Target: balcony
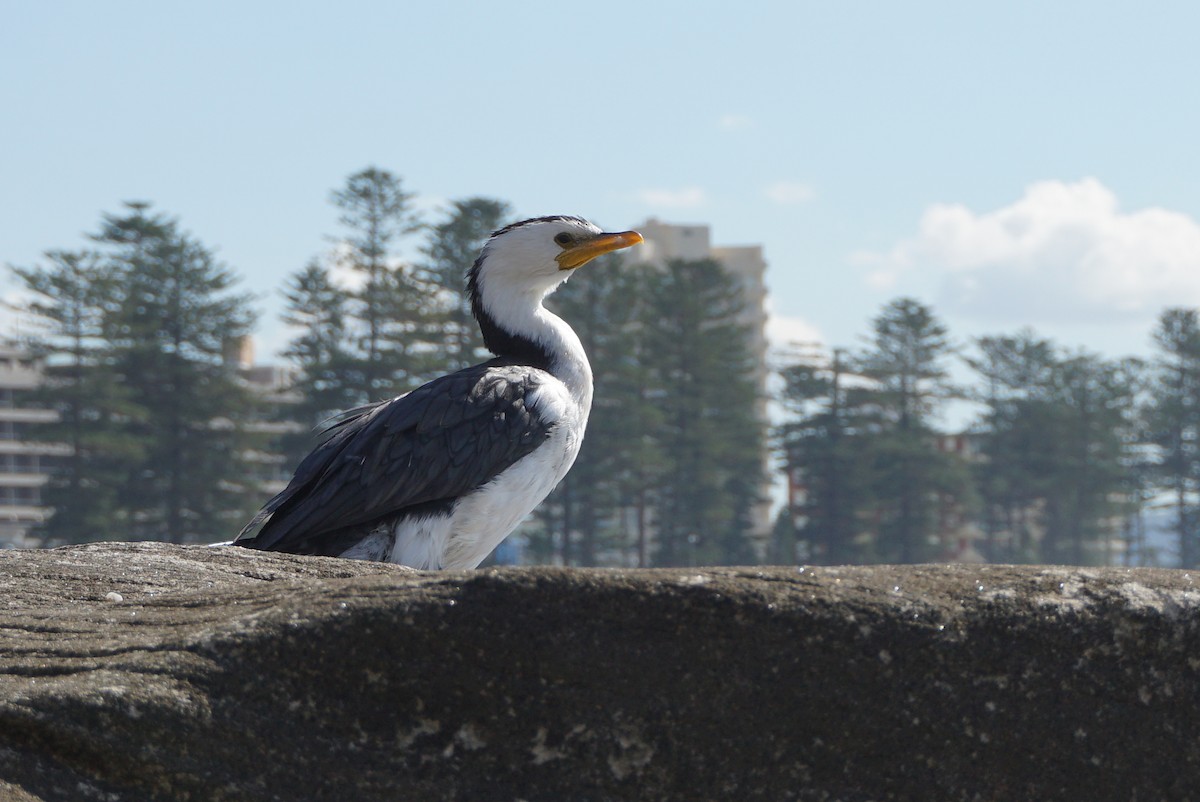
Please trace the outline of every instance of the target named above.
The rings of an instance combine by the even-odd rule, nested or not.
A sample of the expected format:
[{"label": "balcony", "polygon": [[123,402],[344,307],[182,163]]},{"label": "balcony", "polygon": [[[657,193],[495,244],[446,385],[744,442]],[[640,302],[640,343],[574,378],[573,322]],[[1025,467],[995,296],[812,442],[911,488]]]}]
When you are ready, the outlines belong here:
[{"label": "balcony", "polygon": [[73,449],[69,444],[16,440],[8,440],[0,439],[0,455],[9,454],[21,454],[64,457],[72,455]]},{"label": "balcony", "polygon": [[42,523],[52,515],[53,510],[48,507],[23,504],[14,504],[10,505],[0,504],[0,523],[15,523],[28,525]]},{"label": "balcony", "polygon": [[58,422],[61,418],[56,410],[46,409],[0,407],[0,422],[24,423],[33,424]]},{"label": "balcony", "polygon": [[[41,472],[15,471],[10,472],[0,469],[0,488],[19,488],[42,487],[49,481],[49,474]],[[0,498],[0,504],[5,503]]]},{"label": "balcony", "polygon": [[32,390],[40,385],[41,377],[40,371],[20,361],[3,359],[0,354],[0,387],[15,390]]}]

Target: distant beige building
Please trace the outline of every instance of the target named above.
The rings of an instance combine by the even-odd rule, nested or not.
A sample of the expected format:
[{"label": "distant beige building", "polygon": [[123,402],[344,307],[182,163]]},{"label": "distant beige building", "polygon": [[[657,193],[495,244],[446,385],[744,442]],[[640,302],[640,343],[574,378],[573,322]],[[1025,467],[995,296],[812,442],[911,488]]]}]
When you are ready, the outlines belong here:
[{"label": "distant beige building", "polygon": [[[768,353],[765,273],[767,266],[761,245],[712,246],[710,226],[700,224],[672,224],[651,218],[633,228],[643,235],[645,242],[630,249],[627,258],[633,261],[661,265],[672,259],[695,260],[712,259],[720,262],[739,284],[744,304],[738,321],[748,329],[747,348],[754,361],[758,400],[755,411],[765,427],[768,423],[767,399]],[[771,504],[765,500],[754,512],[755,546],[760,558],[764,557],[766,544],[771,528]],[[770,499],[771,485],[767,481],[761,491],[764,499]],[[764,475],[769,476],[769,457],[764,449]]]},{"label": "distant beige building", "polygon": [[41,365],[24,350],[7,343],[0,345],[0,548],[26,548],[41,545],[36,530],[53,511],[44,505],[43,490],[48,481],[53,462],[70,454],[70,447],[63,444],[40,442],[38,427],[58,420],[57,413],[52,410],[34,408],[28,405],[28,397],[41,381]]},{"label": "distant beige building", "polygon": [[[47,442],[39,427],[60,420],[56,411],[28,406],[27,398],[43,379],[42,364],[23,349],[10,343],[0,343],[0,548],[32,548],[44,545],[39,528],[54,512],[46,505],[43,493],[57,462],[72,455],[70,444]],[[253,343],[247,338],[232,345],[224,357],[236,367],[245,386],[269,404],[283,406],[296,403],[298,396],[291,388],[295,371],[289,367],[253,364]],[[261,486],[266,496],[286,487],[293,466],[285,465],[283,456],[271,450],[249,452],[244,455],[251,467],[249,478]],[[249,422],[249,430],[275,437],[304,428],[301,424],[264,418]],[[212,421],[214,429],[230,425],[224,418]]]}]

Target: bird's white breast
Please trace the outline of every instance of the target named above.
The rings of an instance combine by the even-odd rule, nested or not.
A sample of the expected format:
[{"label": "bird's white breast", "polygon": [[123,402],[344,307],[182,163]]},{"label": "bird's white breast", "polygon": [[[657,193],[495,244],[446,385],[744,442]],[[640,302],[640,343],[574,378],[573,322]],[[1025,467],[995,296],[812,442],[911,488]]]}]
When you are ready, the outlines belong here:
[{"label": "bird's white breast", "polygon": [[[390,561],[419,568],[474,569],[554,488],[570,469],[578,455],[587,421],[590,404],[583,406],[561,381],[553,380],[542,385],[530,398],[530,407],[553,426],[546,441],[534,451],[517,461],[486,484],[460,499],[449,514],[399,522]],[[590,392],[584,400],[590,403]]]}]

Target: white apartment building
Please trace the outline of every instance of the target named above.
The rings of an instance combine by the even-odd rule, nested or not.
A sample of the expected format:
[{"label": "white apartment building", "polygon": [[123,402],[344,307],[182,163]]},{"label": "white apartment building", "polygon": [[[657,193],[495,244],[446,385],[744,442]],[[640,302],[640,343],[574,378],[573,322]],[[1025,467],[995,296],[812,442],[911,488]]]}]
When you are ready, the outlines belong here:
[{"label": "white apartment building", "polygon": [[[10,343],[0,343],[0,548],[34,548],[44,545],[38,528],[54,511],[44,503],[43,493],[57,462],[73,453],[69,444],[49,442],[38,427],[59,420],[55,410],[33,408],[27,404],[28,395],[42,382],[42,365],[25,350]],[[225,357],[233,362],[246,386],[269,404],[285,406],[296,402],[296,394],[291,388],[295,370],[284,366],[253,364],[253,346],[248,338],[236,344]],[[270,450],[245,454],[251,469],[250,479],[263,487],[264,498],[284,488],[294,466],[285,465],[283,456]],[[303,429],[302,424],[265,418],[249,423],[251,430],[273,436]],[[213,426],[222,426],[221,421],[214,421]]]},{"label": "white apartment building", "polygon": [[37,433],[38,426],[58,421],[57,413],[51,410],[33,408],[27,405],[28,394],[37,387],[41,379],[41,365],[25,351],[9,343],[0,343],[0,548],[23,548],[41,545],[35,529],[52,513],[43,503],[43,489],[48,481],[54,459],[70,455],[69,446],[41,441]]}]

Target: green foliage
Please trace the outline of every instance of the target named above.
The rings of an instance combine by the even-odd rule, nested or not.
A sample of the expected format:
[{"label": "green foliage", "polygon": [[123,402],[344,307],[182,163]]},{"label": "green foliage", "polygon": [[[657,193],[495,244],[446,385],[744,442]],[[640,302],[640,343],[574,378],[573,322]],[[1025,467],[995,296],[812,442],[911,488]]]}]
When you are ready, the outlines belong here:
[{"label": "green foliage", "polygon": [[[65,453],[45,492],[56,511],[45,532],[56,543],[119,536],[194,540],[227,537],[263,498],[246,459],[254,451],[283,449],[293,464],[314,445],[310,427],[334,412],[393,395],[485,357],[464,291],[464,275],[489,233],[508,221],[508,204],[476,196],[452,202],[438,223],[421,227],[399,177],[373,166],[352,175],[331,197],[343,228],[331,257],[307,263],[284,286],[284,320],[296,332],[283,355],[297,371],[292,403],[270,402],[305,430],[272,443],[254,429],[268,409],[250,396],[226,355],[254,325],[249,299],[235,290],[236,277],[175,222],[139,202],[103,219],[90,251],[49,251],[42,265],[12,271],[32,297],[24,309],[42,323],[27,343],[45,366],[45,381],[32,400],[59,413],[40,433]],[[806,495],[802,503],[779,516],[771,558],[837,563],[882,560],[906,562],[944,557],[979,524],[982,554],[995,561],[1108,562],[1123,525],[1152,492],[1170,493],[1182,565],[1200,565],[1200,311],[1165,309],[1154,337],[1161,356],[1151,365],[1065,350],[1029,331],[978,339],[967,363],[979,378],[965,394],[950,385],[948,363],[955,349],[932,309],[913,299],[900,297],[873,319],[869,343],[858,354],[836,349],[831,360],[802,359],[780,370],[787,418],[776,439]],[[549,302],[576,330],[591,358],[597,388],[587,436],[574,470],[537,513],[527,549],[532,558],[574,564],[673,565],[753,561],[748,535],[762,480],[762,410],[736,282],[713,260],[632,266],[608,256],[562,288]],[[949,440],[932,422],[950,399],[966,395],[984,410],[971,432]],[[401,261],[402,244],[421,231],[419,265]]]},{"label": "green foliage", "polygon": [[1047,498],[1045,537],[1041,548],[1044,561],[1079,565],[1108,563],[1110,520],[1127,512],[1134,481],[1129,466],[1136,424],[1134,404],[1140,364],[1134,360],[1108,361],[1090,353],[1082,352],[1061,359],[1055,372],[1051,400],[1058,408],[1057,459],[1059,469]]},{"label": "green foliage", "polygon": [[929,308],[912,299],[900,298],[886,306],[874,320],[871,346],[856,356],[837,349],[828,364],[811,359],[784,368],[784,402],[793,418],[779,429],[780,441],[793,477],[804,489],[804,501],[791,522],[809,560],[833,563],[886,560],[906,563],[935,558],[956,546],[951,528],[969,513],[975,502],[966,464],[959,454],[939,449],[940,438],[929,419],[952,394],[945,361],[952,352],[945,329]]},{"label": "green foliage", "polygon": [[370,166],[349,176],[343,187],[330,194],[344,230],[328,260],[314,259],[289,278],[283,290],[285,305],[282,319],[297,331],[282,354],[297,371],[293,390],[300,398],[291,408],[279,410],[300,425],[297,432],[283,436],[281,443],[287,465],[294,465],[317,443],[312,429],[325,419],[345,409],[399,395],[444,372],[437,334],[437,312],[428,302],[436,289],[418,269],[401,261],[394,251],[400,241],[422,229],[412,208],[412,198],[396,174]]},{"label": "green foliage", "polygon": [[625,264],[614,258],[603,260],[558,291],[550,303],[578,332],[594,368],[596,390],[587,436],[573,470],[537,513],[542,528],[531,540],[536,556],[577,564],[677,565],[754,562],[749,544],[750,510],[758,500],[763,450],[752,362],[745,352],[745,331],[737,321],[742,306],[734,280],[717,263],[676,261],[662,268]]},{"label": "green foliage", "polygon": [[[954,539],[971,540],[976,519],[983,531],[982,554],[991,560],[1090,563],[1111,561],[1113,542],[1146,493],[1137,455],[1143,366],[1135,360],[1106,360],[1086,352],[1066,353],[1028,329],[1013,335],[980,338],[966,362],[980,378],[967,396],[985,409],[973,431],[946,437],[930,422],[943,402],[960,394],[947,380],[946,358],[953,352],[945,330],[930,310],[914,300],[901,298],[887,305],[874,320],[871,346],[852,360],[837,352],[831,364],[808,360],[786,367],[783,399],[792,419],[779,429],[780,443],[806,498],[777,526],[778,552],[794,537],[801,556],[818,561],[910,561],[937,558],[955,546]],[[1188,317],[1176,314],[1164,322],[1162,339],[1175,345],[1174,359],[1159,381],[1179,388],[1179,352],[1192,343]],[[1177,403],[1160,390],[1157,406],[1164,443],[1181,441],[1168,427],[1196,396],[1181,391]]]},{"label": "green foliage", "polygon": [[1162,312],[1153,338],[1161,354],[1153,365],[1150,380],[1153,393],[1144,413],[1147,440],[1157,447],[1157,454],[1151,465],[1151,479],[1171,496],[1181,567],[1190,568],[1200,566],[1200,512],[1197,500],[1200,496],[1200,312],[1194,309],[1170,308]]},{"label": "green foliage", "polygon": [[878,391],[853,372],[855,366],[847,361],[844,349],[836,349],[827,365],[811,357],[780,370],[785,383],[782,399],[791,419],[776,430],[789,468],[804,489],[804,501],[797,518],[783,517],[779,526],[789,525],[791,530],[777,528],[776,537],[790,542],[798,536],[801,542],[780,550],[788,563],[803,557],[807,561],[831,564],[866,561],[872,552],[872,540],[865,523],[873,504],[871,438],[881,428]]},{"label": "green foliage", "polygon": [[312,430],[323,420],[360,402],[359,396],[353,389],[351,376],[355,362],[349,351],[347,313],[349,293],[333,283],[328,270],[314,260],[289,279],[283,290],[285,305],[282,320],[298,331],[282,354],[298,371],[292,389],[299,395],[296,404],[279,411],[300,424],[298,433],[283,436],[281,443],[287,465],[294,465],[316,445]]},{"label": "green foliage", "polygon": [[57,411],[58,421],[40,426],[37,436],[48,442],[64,444],[69,451],[45,488],[43,502],[56,510],[43,531],[49,541],[59,543],[83,542],[105,538],[114,520],[122,519],[119,501],[121,466],[142,456],[140,445],[126,435],[126,422],[137,417],[138,408],[128,388],[114,371],[105,335],[109,319],[119,305],[119,287],[96,252],[49,251],[46,265],[33,268],[13,268],[13,273],[34,296],[23,308],[43,324],[27,343],[35,357],[44,363],[44,384],[31,393],[30,402]]},{"label": "green foliage", "polygon": [[739,289],[730,275],[715,261],[670,260],[661,270],[646,271],[646,317],[642,320],[651,385],[666,407],[655,437],[665,467],[656,485],[657,565],[746,562],[753,559],[748,549],[749,513],[756,502],[762,469],[763,439],[754,374],[755,367],[746,348],[747,334],[738,320],[742,307]]},{"label": "green foliage", "polygon": [[876,381],[890,418],[902,429],[915,428],[925,424],[935,404],[953,394],[948,382],[946,360],[952,351],[945,326],[937,320],[930,308],[911,298],[900,298],[888,304],[872,322],[873,334],[870,348],[859,357],[861,374]]},{"label": "green foliage", "polygon": [[947,545],[940,540],[937,526],[938,498],[953,497],[963,506],[972,502],[965,463],[956,455],[936,449],[937,434],[929,420],[937,404],[952,396],[945,359],[952,353],[946,330],[930,309],[912,298],[900,298],[887,305],[873,321],[874,336],[871,347],[858,358],[860,373],[876,383],[876,401],[882,414],[879,433],[872,444],[873,493],[880,519],[876,548],[878,557],[888,561],[915,562],[933,558]]},{"label": "green foliage", "polygon": [[980,354],[966,358],[967,363],[983,378],[986,388],[976,392],[977,400],[986,406],[978,439],[982,460],[975,468],[977,486],[983,499],[985,552],[990,558],[1010,562],[1037,561],[1041,502],[1050,491],[1050,479],[1054,470],[1053,452],[1048,446],[1054,443],[1059,414],[1048,399],[1057,363],[1056,347],[1027,329],[1014,336],[982,337],[975,342]]},{"label": "green foliage", "polygon": [[483,197],[475,197],[451,202],[446,218],[431,227],[429,239],[423,250],[425,261],[421,269],[421,276],[429,287],[434,288],[440,306],[437,324],[442,366],[450,371],[476,364],[486,354],[480,333],[472,315],[469,300],[463,290],[467,270],[473,263],[490,234],[505,225],[511,216],[511,210],[507,202]]},{"label": "green foliage", "polygon": [[253,321],[248,298],[232,291],[236,278],[201,243],[181,232],[173,220],[150,212],[148,204],[129,203],[123,215],[105,215],[95,239],[97,251],[82,253],[50,252],[48,266],[13,271],[37,298],[26,308],[45,322],[46,330],[32,344],[46,362],[46,381],[40,391],[41,401],[58,412],[61,420],[44,428],[39,435],[65,444],[71,452],[49,486],[48,499],[57,510],[47,527],[48,537],[69,542],[107,537],[153,538],[180,541],[217,538],[228,534],[231,520],[240,518],[258,490],[237,484],[244,452],[254,441],[241,421],[252,404],[225,355],[231,344],[250,333]]},{"label": "green foliage", "polygon": [[399,239],[421,228],[411,207],[411,195],[403,190],[401,179],[386,170],[370,167],[349,176],[344,187],[331,193],[332,202],[341,212],[339,219],[346,232],[338,241],[337,265],[353,276],[353,289],[346,289],[351,347],[345,349],[346,369],[343,378],[348,393],[360,404],[396,395],[418,386],[430,371],[427,349],[423,348],[428,292],[410,266],[398,262],[392,250]]},{"label": "green foliage", "polygon": [[643,322],[648,313],[646,294],[647,273],[644,268],[629,267],[616,256],[602,258],[586,268],[588,274],[569,281],[549,300],[552,309],[569,321],[581,339],[592,363],[596,388],[587,436],[571,473],[540,511],[545,541],[539,544],[543,551],[565,563],[589,564],[624,562],[628,554],[637,565],[649,565],[650,489],[663,468],[655,437],[662,415],[649,372]]},{"label": "green foliage", "polygon": [[127,421],[128,435],[144,449],[144,457],[129,466],[119,501],[132,512],[129,534],[134,537],[186,541],[218,538],[229,534],[230,525],[248,509],[257,490],[229,480],[244,473],[238,462],[253,440],[242,423],[253,401],[226,357],[229,348],[251,332],[254,321],[247,296],[234,293],[235,275],[215,260],[210,251],[162,215],[150,214],[146,204],[129,204],[124,216],[106,215],[95,240],[105,247],[107,266],[123,289],[120,306],[111,312],[107,326],[111,365],[141,409]]},{"label": "green foliage", "polygon": [[1107,562],[1113,519],[1128,513],[1137,496],[1132,450],[1136,434],[1136,398],[1140,366],[1132,361],[1107,361],[1088,353],[1067,354],[1027,329],[1013,336],[984,337],[977,341],[979,355],[967,361],[986,382],[979,398],[986,408],[979,440],[982,460],[975,469],[985,512],[986,552],[993,559],[1015,562],[1035,561],[1080,564]]},{"label": "green foliage", "polygon": [[[509,216],[507,203],[482,197],[455,201],[445,219],[431,228],[420,268],[402,264],[394,253],[398,242],[420,229],[399,177],[374,167],[350,176],[331,196],[345,230],[330,262],[312,261],[287,281],[284,320],[297,331],[283,355],[298,369],[295,405],[254,400],[225,356],[253,325],[248,298],[234,292],[235,276],[173,221],[140,202],[102,220],[94,252],[49,254],[49,266],[13,271],[37,297],[27,308],[47,325],[31,343],[47,365],[40,401],[60,412],[60,421],[44,427],[42,435],[67,445],[70,455],[47,489],[57,513],[47,533],[61,542],[116,536],[194,540],[227,536],[262,496],[246,458],[254,450],[282,448],[294,463],[313,445],[308,428],[331,413],[397,393],[480,358],[480,343],[463,291],[463,274],[488,234]],[[736,318],[741,306],[734,285],[715,263],[673,263],[662,271],[623,269],[608,259],[594,267],[604,280],[577,282],[557,298],[594,357],[599,388],[588,440],[574,473],[542,515],[561,536],[555,554],[570,562],[635,562],[748,561],[746,534],[759,487],[761,441],[753,377]],[[270,406],[305,430],[276,442],[252,431]]]}]

